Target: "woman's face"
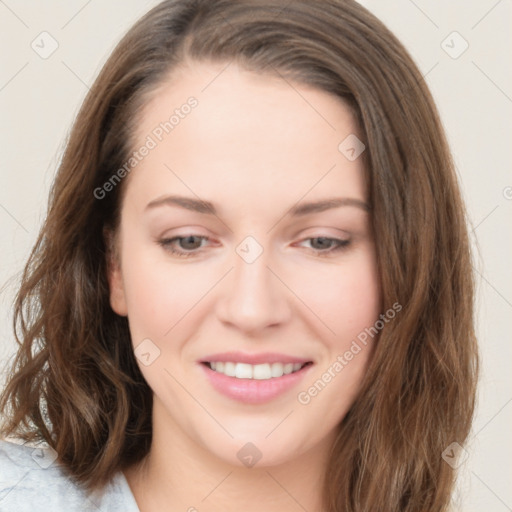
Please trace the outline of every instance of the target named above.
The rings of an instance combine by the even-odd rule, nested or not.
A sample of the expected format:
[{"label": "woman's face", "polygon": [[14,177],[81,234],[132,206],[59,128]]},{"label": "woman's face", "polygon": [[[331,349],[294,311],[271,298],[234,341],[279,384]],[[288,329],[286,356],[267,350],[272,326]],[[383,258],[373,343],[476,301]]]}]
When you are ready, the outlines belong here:
[{"label": "woman's face", "polygon": [[373,346],[372,336],[360,336],[378,320],[380,303],[379,280],[368,211],[362,158],[357,157],[362,148],[356,136],[356,127],[349,109],[341,100],[322,91],[279,78],[257,75],[232,65],[195,64],[177,73],[151,97],[138,124],[137,140],[122,207],[118,246],[119,262],[110,270],[111,305],[118,314],[128,316],[132,340],[140,369],[154,393],[154,426],[172,438],[179,434],[223,461],[239,465],[276,465],[332,442],[337,426],[356,398]]}]

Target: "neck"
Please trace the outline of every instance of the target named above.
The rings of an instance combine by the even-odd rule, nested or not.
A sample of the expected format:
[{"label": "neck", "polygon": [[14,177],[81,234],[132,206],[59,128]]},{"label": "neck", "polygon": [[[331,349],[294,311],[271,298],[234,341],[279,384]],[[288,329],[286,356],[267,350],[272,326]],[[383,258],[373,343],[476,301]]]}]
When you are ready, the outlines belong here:
[{"label": "neck", "polygon": [[180,510],[191,512],[214,512],[234,510],[243,510],[247,512],[274,512],[299,511],[322,512],[322,495],[325,472],[333,437],[327,439],[310,451],[291,458],[279,465],[246,467],[232,464],[218,457],[189,436],[161,410],[159,404],[155,402],[153,416],[153,439],[149,454],[142,462],[126,470],[125,475],[141,512],[160,512]]}]

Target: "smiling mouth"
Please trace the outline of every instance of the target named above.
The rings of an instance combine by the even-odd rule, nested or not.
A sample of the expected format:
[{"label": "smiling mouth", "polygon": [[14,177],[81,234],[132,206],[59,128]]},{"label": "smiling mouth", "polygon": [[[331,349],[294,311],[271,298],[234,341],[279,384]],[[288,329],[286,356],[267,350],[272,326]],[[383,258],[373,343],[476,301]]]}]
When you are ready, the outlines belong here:
[{"label": "smiling mouth", "polygon": [[225,362],[204,362],[202,363],[215,372],[231,377],[239,379],[264,380],[269,380],[295,373],[312,364],[312,362],[300,363],[270,363],[256,364],[238,363],[227,361]]}]

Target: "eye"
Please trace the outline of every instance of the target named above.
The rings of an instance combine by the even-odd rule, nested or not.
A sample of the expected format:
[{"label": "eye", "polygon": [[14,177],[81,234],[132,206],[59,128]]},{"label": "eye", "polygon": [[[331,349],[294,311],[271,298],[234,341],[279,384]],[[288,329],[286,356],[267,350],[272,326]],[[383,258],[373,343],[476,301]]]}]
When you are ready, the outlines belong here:
[{"label": "eye", "polygon": [[[209,237],[197,235],[181,236],[161,239],[158,242],[165,250],[176,256],[185,258],[197,255],[203,247],[203,242],[210,241]],[[301,243],[309,242],[311,250],[319,256],[327,256],[331,254],[342,250],[350,245],[350,240],[346,240],[328,237],[312,237],[303,240]]]},{"label": "eye", "polygon": [[335,238],[325,237],[312,237],[304,240],[300,243],[310,242],[310,248],[319,255],[324,256],[342,250],[350,245],[350,240],[344,240]]},{"label": "eye", "polygon": [[203,241],[209,241],[208,237],[196,235],[187,235],[187,236],[162,239],[157,242],[166,250],[170,252],[170,253],[180,257],[189,257],[201,252],[196,249],[201,249]]}]

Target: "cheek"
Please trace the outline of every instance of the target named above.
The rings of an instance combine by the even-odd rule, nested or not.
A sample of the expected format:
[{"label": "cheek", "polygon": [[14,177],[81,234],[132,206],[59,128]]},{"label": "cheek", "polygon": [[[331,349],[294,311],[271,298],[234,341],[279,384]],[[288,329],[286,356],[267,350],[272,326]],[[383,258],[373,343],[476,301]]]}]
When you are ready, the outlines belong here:
[{"label": "cheek", "polygon": [[[368,258],[362,259],[354,266],[353,271],[344,276],[344,280],[339,291],[337,306],[342,309],[338,317],[343,319],[343,322],[353,335],[356,329],[358,334],[361,330],[374,324],[380,312],[380,288],[378,276],[375,263],[372,257],[368,256]],[[339,330],[343,328],[343,324],[338,326]]]},{"label": "cheek", "polygon": [[123,274],[130,327],[135,345],[139,339],[150,338],[160,345],[160,341],[164,341],[167,334],[181,321],[213,284],[209,281],[214,277],[194,270],[193,266],[186,267],[170,263],[156,251],[128,250],[126,257],[123,261]]},{"label": "cheek", "polygon": [[374,252],[369,250],[352,255],[342,262],[331,265],[326,265],[319,271],[302,273],[301,277],[295,279],[303,279],[306,275],[306,281],[299,285],[302,289],[304,303],[317,315],[324,325],[326,334],[325,339],[331,344],[336,344],[341,347],[355,337],[366,328],[374,324],[380,313],[380,284]]}]

